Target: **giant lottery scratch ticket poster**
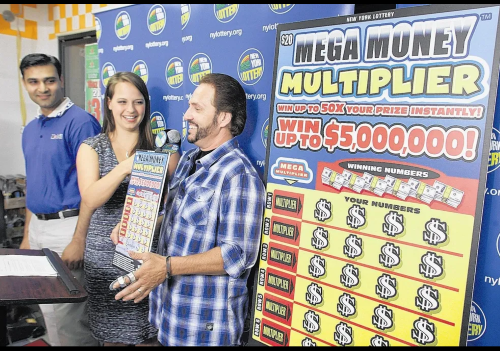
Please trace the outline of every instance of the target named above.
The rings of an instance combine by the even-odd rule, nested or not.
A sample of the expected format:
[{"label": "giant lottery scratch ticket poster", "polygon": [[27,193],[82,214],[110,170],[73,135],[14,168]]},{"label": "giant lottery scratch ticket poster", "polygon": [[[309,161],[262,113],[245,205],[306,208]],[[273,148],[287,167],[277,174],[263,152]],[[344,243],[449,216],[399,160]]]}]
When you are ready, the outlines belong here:
[{"label": "giant lottery scratch ticket poster", "polygon": [[411,8],[278,25],[266,167],[267,197],[260,254],[252,299],[252,326],[249,344],[276,346],[447,346],[465,346],[483,204],[489,148],[498,79],[499,56],[498,29],[499,6],[428,5]]}]

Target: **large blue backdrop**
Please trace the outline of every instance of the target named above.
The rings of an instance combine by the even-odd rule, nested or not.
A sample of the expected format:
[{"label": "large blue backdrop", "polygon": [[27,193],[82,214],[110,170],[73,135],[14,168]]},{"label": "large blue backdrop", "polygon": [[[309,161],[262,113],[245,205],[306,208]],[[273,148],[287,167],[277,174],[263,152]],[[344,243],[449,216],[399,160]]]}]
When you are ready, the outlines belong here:
[{"label": "large blue backdrop", "polygon": [[262,178],[264,174],[266,153],[267,131],[272,85],[277,24],[344,15],[353,14],[355,5],[349,4],[319,5],[291,4],[145,4],[128,6],[95,14],[101,74],[101,89],[103,93],[108,78],[116,71],[132,71],[142,76],[147,84],[151,99],[151,118],[155,133],[165,127],[177,129],[183,137],[181,147],[185,150],[194,147],[185,140],[186,131],[183,116],[188,106],[188,101],[202,76],[210,72],[230,74],[241,83],[246,92],[248,118],[244,132],[238,137],[241,145],[256,167]]}]

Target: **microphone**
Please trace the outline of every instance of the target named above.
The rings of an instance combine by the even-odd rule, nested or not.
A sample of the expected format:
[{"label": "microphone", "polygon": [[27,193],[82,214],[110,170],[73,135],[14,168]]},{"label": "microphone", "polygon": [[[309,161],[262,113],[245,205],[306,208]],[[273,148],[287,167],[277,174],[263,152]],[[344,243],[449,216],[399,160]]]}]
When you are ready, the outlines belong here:
[{"label": "microphone", "polygon": [[164,153],[169,153],[173,154],[179,150],[179,146],[177,145],[180,141],[181,137],[180,138],[180,134],[177,130],[173,129],[165,133],[165,131],[160,131],[157,135],[155,139],[155,143],[156,147],[155,152]]},{"label": "microphone", "polygon": [[179,143],[181,139],[181,135],[180,134],[177,130],[173,129],[167,132],[167,134],[168,142],[174,144]]}]

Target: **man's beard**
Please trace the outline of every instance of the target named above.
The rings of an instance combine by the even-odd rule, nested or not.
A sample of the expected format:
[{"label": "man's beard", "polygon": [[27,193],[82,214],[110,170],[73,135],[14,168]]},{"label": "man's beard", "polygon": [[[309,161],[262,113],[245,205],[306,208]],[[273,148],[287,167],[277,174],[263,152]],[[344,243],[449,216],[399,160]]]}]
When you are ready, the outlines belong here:
[{"label": "man's beard", "polygon": [[215,115],[212,121],[212,124],[207,127],[203,128],[201,128],[198,126],[194,139],[190,139],[189,134],[187,139],[189,143],[194,143],[208,136],[218,124],[217,120],[217,116]]}]

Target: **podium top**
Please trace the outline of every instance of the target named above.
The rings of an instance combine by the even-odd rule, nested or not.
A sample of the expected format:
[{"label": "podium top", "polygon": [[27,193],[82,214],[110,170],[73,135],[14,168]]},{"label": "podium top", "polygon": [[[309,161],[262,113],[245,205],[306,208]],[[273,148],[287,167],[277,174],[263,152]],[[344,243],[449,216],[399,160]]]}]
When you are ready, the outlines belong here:
[{"label": "podium top", "polygon": [[[73,276],[71,272],[63,262],[57,253],[51,251],[52,257],[56,262],[55,268],[60,275],[56,277],[37,277],[31,276],[27,277],[11,276],[0,276],[0,305],[19,305],[40,304],[63,303],[73,303],[85,301],[88,296],[84,288]],[[11,249],[0,248],[0,255],[22,255],[43,256],[46,254],[41,250]]]}]

